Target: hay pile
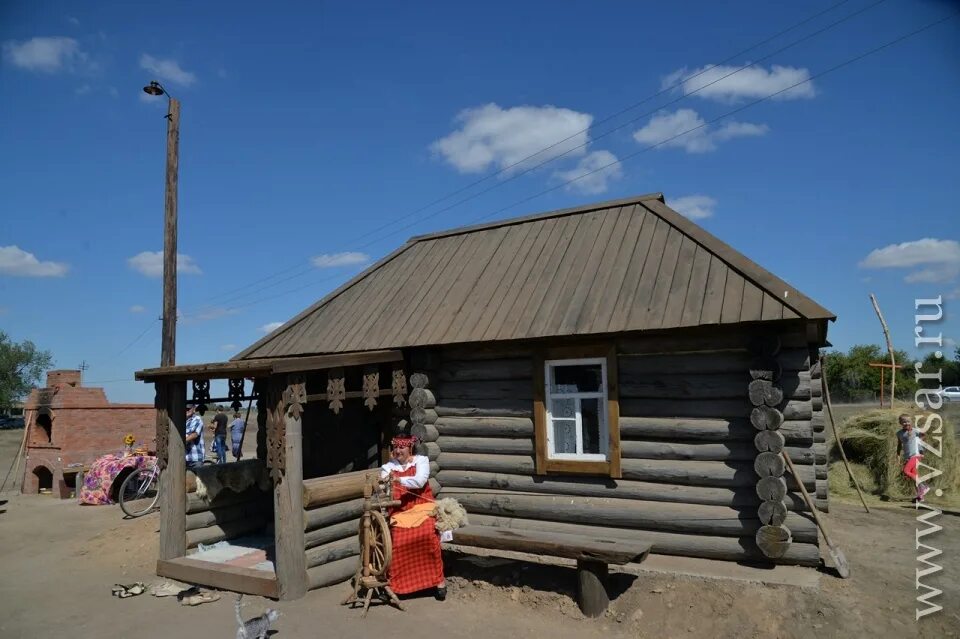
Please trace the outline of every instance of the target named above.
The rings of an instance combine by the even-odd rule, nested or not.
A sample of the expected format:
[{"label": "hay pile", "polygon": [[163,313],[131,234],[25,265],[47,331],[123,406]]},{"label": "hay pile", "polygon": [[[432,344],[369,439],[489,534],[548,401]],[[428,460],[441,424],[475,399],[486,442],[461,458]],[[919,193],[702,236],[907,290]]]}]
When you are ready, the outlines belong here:
[{"label": "hay pile", "polygon": [[[902,474],[903,463],[896,453],[897,445],[896,433],[899,429],[897,418],[901,411],[915,416],[916,410],[870,410],[847,419],[839,428],[845,451],[861,488],[866,492],[891,499],[912,499],[916,494],[915,484]],[[943,472],[929,483],[933,489],[942,488],[945,493],[956,495],[960,489],[960,466],[954,424],[942,413],[943,425],[940,433],[935,432],[935,421],[926,436],[926,441],[937,447],[937,438],[942,438],[941,457],[927,450],[922,463]],[[830,447],[829,490],[834,494],[844,496],[855,496],[855,490],[842,464],[839,451],[834,440]],[[931,473],[931,469],[921,468],[921,475]],[[926,423],[925,418],[916,423],[921,426]]]}]

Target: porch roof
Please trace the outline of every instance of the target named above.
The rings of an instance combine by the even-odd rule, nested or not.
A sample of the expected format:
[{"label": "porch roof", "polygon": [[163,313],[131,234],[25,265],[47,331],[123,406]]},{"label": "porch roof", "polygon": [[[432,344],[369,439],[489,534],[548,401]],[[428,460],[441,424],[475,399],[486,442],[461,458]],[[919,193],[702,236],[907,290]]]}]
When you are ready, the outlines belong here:
[{"label": "porch roof", "polygon": [[187,364],[145,369],[135,373],[135,379],[143,382],[232,378],[327,369],[342,367],[403,361],[402,352],[398,350],[378,350],[370,351],[313,356],[282,357],[195,364]]}]

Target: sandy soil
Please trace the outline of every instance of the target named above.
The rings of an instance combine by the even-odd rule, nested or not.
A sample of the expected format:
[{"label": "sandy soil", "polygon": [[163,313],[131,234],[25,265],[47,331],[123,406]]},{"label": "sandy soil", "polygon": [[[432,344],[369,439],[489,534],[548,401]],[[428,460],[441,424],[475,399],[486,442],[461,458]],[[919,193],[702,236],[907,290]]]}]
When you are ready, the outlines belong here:
[{"label": "sandy soil", "polygon": [[[928,539],[944,552],[938,559],[945,571],[927,581],[945,590],[938,600],[946,610],[914,622],[915,512],[909,504],[892,504],[867,515],[856,505],[836,502],[826,521],[852,566],[853,578],[844,581],[824,571],[817,589],[659,574],[613,574],[612,583],[616,596],[605,618],[584,619],[573,599],[573,573],[569,568],[495,559],[478,559],[449,552],[445,559],[452,589],[445,603],[426,597],[407,599],[408,613],[377,607],[362,621],[358,612],[339,606],[345,585],[312,592],[297,602],[273,602],[255,597],[244,598],[248,617],[271,605],[282,611],[274,637],[368,637],[390,633],[459,637],[482,632],[485,637],[659,637],[840,637],[885,636],[960,637],[960,513],[944,514],[939,520],[944,530]],[[233,637],[233,596],[225,593],[222,600],[193,608],[178,605],[174,598],[137,597],[121,600],[110,596],[110,587],[116,582],[152,581],[157,547],[158,515],[154,514],[135,520],[124,520],[118,506],[86,507],[49,497],[3,494],[0,510],[0,638],[136,636],[143,639],[177,636]],[[19,443],[20,431],[1,431],[0,436],[0,471],[5,473]]]}]

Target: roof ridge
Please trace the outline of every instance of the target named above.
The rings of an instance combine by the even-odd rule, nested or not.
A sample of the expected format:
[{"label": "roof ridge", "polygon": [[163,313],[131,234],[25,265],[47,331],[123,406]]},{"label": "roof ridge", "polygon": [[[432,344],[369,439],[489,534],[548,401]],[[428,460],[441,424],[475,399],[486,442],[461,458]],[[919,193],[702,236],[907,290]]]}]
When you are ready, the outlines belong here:
[{"label": "roof ridge", "polygon": [[501,227],[519,224],[551,218],[591,212],[597,210],[619,207],[651,200],[658,200],[664,203],[664,196],[662,192],[655,192],[630,197],[562,209],[499,220],[482,224],[469,225],[423,235],[414,236],[408,239],[409,243],[417,242]]}]

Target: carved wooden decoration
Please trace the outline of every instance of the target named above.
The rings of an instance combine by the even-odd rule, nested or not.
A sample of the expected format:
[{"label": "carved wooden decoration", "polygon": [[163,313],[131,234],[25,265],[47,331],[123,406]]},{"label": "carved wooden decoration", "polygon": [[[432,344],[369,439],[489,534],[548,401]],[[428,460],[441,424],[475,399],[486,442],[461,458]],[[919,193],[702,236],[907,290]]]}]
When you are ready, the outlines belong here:
[{"label": "carved wooden decoration", "polygon": [[283,395],[283,401],[285,408],[285,413],[299,421],[303,412],[303,406],[307,401],[307,395],[305,382],[305,378],[301,375],[290,375],[288,378],[288,385]]},{"label": "carved wooden decoration", "polygon": [[242,400],[244,396],[244,381],[243,377],[238,379],[229,379],[228,382],[229,387],[228,394],[228,398],[232,400],[231,406],[235,411],[239,411],[242,407]]},{"label": "carved wooden decoration", "polygon": [[267,464],[271,477],[275,484],[282,481],[285,470],[285,438],[286,434],[285,421],[285,404],[273,402],[273,406],[269,410],[267,429]]},{"label": "carved wooden decoration", "polygon": [[369,367],[365,369],[363,377],[363,392],[364,404],[371,412],[376,407],[379,394],[379,370],[375,367]]},{"label": "carved wooden decoration", "polygon": [[209,380],[192,380],[193,398],[193,403],[196,404],[196,410],[201,416],[206,412],[207,408],[206,402],[210,400],[210,391],[209,393],[210,384]]},{"label": "carved wooden decoration", "polygon": [[342,368],[335,368],[328,371],[327,397],[329,402],[329,407],[335,414],[339,414],[340,410],[342,409],[345,398],[345,388],[344,373]]},{"label": "carved wooden decoration", "polygon": [[402,407],[406,402],[405,396],[407,392],[407,381],[403,369],[394,369],[392,372],[392,388],[393,400],[397,407]]}]

